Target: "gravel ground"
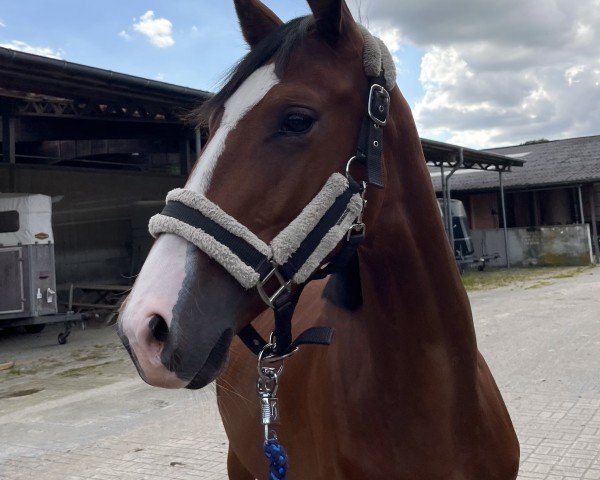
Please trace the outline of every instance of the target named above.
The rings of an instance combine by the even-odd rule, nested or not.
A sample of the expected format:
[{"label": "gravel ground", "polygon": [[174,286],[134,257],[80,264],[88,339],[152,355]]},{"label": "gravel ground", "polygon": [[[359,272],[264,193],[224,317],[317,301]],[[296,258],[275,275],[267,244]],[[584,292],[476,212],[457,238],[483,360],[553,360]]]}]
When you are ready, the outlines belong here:
[{"label": "gravel ground", "polygon": [[[0,480],[31,479],[56,480],[118,479],[123,480],[160,479],[226,479],[225,462],[227,443],[215,404],[214,387],[198,392],[161,390],[149,387],[142,383],[111,328],[74,330],[66,346],[56,344],[57,326],[50,326],[40,334],[28,335],[0,331],[0,362],[15,362],[14,368],[0,372]],[[521,442],[522,456],[520,479],[600,479],[600,269],[595,268],[570,278],[523,282],[515,286],[470,293],[480,349],[488,361],[509,408]]]}]

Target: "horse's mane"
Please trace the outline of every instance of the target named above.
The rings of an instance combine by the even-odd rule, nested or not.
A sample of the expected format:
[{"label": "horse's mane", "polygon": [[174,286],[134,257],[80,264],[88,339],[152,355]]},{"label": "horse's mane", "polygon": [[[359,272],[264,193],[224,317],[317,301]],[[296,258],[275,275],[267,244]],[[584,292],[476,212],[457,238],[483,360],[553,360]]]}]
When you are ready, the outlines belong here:
[{"label": "horse's mane", "polygon": [[186,117],[187,122],[196,126],[207,126],[211,114],[221,108],[227,100],[252,73],[274,58],[276,72],[280,75],[286,66],[291,54],[295,48],[307,34],[314,23],[312,15],[294,19],[276,29],[252,48],[225,76],[221,90],[201,105],[192,110]]}]

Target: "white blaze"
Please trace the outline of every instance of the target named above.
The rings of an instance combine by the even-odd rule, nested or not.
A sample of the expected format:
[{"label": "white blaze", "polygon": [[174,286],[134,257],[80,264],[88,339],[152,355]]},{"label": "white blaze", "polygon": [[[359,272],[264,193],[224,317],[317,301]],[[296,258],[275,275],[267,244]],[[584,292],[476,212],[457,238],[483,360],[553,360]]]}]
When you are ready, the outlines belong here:
[{"label": "white blaze", "polygon": [[[136,345],[144,334],[150,317],[155,314],[161,315],[170,326],[172,318],[172,311],[178,300],[186,275],[185,271],[187,259],[186,253],[189,243],[176,235],[164,234],[157,239],[150,252],[136,281],[122,314],[124,330],[132,345]],[[219,127],[202,153],[197,167],[186,184],[186,188],[200,193],[205,194],[210,184],[213,172],[224,149],[228,135],[233,131],[239,122],[279,81],[275,73],[274,64],[261,67],[251,74],[246,80],[225,103],[223,116]],[[156,350],[151,357],[152,364],[160,365],[160,351]]]},{"label": "white blaze", "polygon": [[225,103],[222,119],[219,127],[202,153],[198,161],[198,167],[194,170],[185,187],[198,193],[205,194],[209,187],[213,172],[224,149],[229,133],[233,131],[239,122],[253,107],[257,105],[274,86],[279,83],[274,64],[269,64],[255,70]]}]

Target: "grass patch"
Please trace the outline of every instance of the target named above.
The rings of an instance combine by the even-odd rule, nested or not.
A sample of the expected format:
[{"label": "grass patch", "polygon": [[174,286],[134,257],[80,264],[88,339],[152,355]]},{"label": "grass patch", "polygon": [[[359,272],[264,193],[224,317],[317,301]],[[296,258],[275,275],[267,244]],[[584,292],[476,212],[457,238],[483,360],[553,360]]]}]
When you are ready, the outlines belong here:
[{"label": "grass patch", "polygon": [[[482,272],[474,271],[466,271],[462,278],[463,284],[468,291],[488,290],[501,287],[512,286],[518,286],[524,288],[539,288],[553,283],[548,280],[572,278],[594,267],[531,267],[529,268],[495,269],[487,269]],[[528,284],[535,282],[532,286]]]}]

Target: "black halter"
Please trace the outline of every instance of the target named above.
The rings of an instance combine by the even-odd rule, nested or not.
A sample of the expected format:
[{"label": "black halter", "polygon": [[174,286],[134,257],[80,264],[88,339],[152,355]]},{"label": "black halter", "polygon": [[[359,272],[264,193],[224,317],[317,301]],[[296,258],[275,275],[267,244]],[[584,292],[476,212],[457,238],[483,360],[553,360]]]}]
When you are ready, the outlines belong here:
[{"label": "black halter", "polygon": [[[356,154],[348,162],[346,174],[349,185],[336,199],[286,262],[279,265],[244,238],[237,236],[197,209],[178,201],[169,201],[162,212],[164,216],[173,218],[214,238],[217,243],[225,246],[248,267],[258,274],[259,279],[256,287],[263,301],[274,311],[275,327],[268,342],[263,339],[250,323],[237,334],[243,342],[254,354],[260,355],[263,361],[278,360],[295,352],[299,346],[307,344],[330,345],[334,331],[328,327],[312,327],[300,334],[296,339],[292,339],[292,317],[302,291],[309,281],[324,278],[333,273],[340,272],[354,256],[365,235],[365,226],[362,222],[362,211],[348,231],[343,245],[329,263],[313,272],[307,279],[292,287],[294,277],[320,244],[329,230],[340,223],[347,214],[348,205],[352,197],[359,193],[364,198],[367,183],[381,189],[384,185],[382,160],[383,144],[383,128],[387,122],[390,104],[390,98],[382,71],[379,77],[370,79],[367,106],[360,132]],[[366,168],[366,182],[358,183],[350,175],[349,168],[354,161]]]}]

